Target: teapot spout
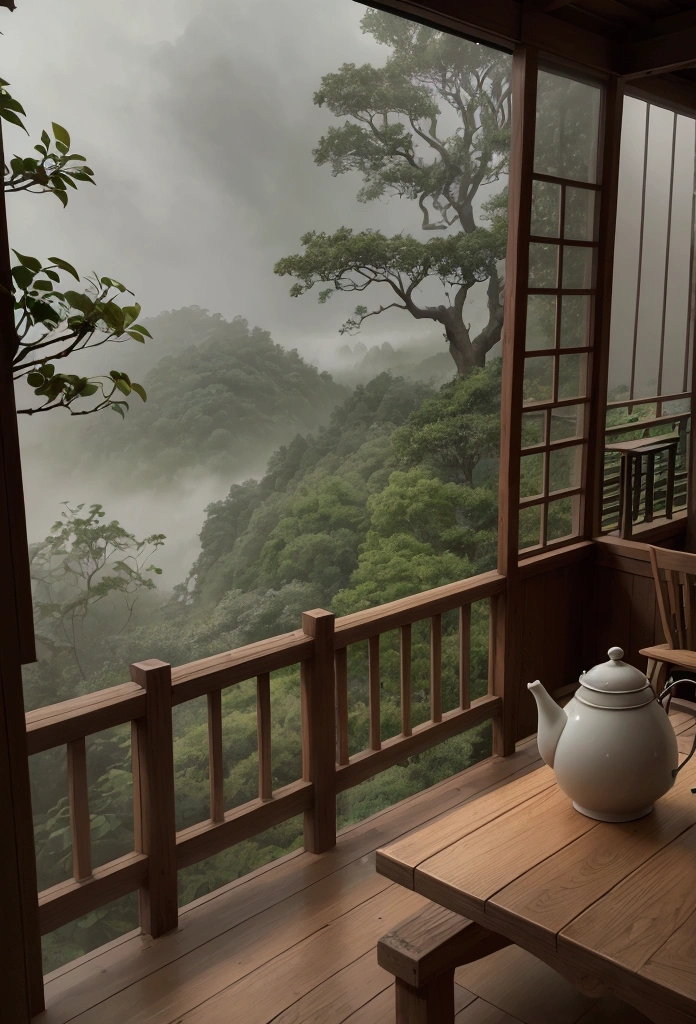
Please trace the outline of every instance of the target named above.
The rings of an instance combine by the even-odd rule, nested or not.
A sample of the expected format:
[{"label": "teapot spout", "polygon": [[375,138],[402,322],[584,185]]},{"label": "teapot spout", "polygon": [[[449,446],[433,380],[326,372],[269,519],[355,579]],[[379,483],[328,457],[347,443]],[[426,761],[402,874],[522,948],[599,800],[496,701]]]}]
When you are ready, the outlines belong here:
[{"label": "teapot spout", "polygon": [[546,764],[553,768],[556,750],[559,739],[568,721],[567,717],[564,711],[552,698],[538,680],[528,684],[528,688],[531,692],[537,704],[538,714],[538,734],[537,738],[539,753]]}]

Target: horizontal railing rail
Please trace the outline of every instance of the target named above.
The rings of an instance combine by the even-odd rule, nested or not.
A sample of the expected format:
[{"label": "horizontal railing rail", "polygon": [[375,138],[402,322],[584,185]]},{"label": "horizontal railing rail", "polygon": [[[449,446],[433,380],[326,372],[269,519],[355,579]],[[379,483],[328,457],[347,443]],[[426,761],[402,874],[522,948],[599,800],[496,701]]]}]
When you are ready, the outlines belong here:
[{"label": "horizontal railing rail", "polygon": [[[131,666],[132,681],[26,713],[29,755],[64,746],[67,750],[73,877],[38,894],[41,928],[43,935],[128,893],[140,891],[140,928],[156,937],[177,925],[177,871],[299,815],[304,815],[304,848],[319,853],[336,844],[336,796],[385,769],[502,713],[502,698],[493,694],[490,670],[487,694],[471,700],[470,688],[471,606],[478,601],[491,601],[490,652],[496,644],[495,602],[505,593],[506,578],[492,572],[337,619],[323,610],[304,613],[301,629],[175,668],[155,660]],[[134,795],[134,851],[93,869],[85,738],[130,722]],[[210,799],[209,818],[176,831],[173,756],[172,708],[200,697],[207,698]],[[225,812],[223,788],[222,689],[256,679],[259,770],[257,798]],[[302,778],[274,790],[272,773],[270,673],[298,667],[302,710]],[[354,645],[367,642],[370,740],[367,749],[348,755],[348,651]],[[399,631],[401,726],[399,735],[381,738],[380,638],[393,631]],[[415,623],[430,622],[430,719],[412,726],[411,631]],[[455,709],[443,710],[442,671],[443,614],[458,612],[458,700]]]}]

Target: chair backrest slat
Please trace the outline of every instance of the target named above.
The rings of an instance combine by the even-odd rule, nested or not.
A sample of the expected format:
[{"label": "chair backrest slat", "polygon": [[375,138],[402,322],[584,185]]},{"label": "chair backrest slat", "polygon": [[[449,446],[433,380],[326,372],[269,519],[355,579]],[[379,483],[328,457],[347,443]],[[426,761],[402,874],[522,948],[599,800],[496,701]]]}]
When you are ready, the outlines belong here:
[{"label": "chair backrest slat", "polygon": [[656,591],[656,596],[666,643],[672,648],[692,650],[696,649],[696,597],[694,590],[696,579],[696,554],[675,551],[651,546],[649,550]]}]

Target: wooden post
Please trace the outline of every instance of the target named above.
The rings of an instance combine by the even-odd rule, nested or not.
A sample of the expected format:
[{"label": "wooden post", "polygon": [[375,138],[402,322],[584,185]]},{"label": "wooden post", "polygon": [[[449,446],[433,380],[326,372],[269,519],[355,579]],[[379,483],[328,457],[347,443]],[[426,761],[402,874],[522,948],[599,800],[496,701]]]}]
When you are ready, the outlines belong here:
[{"label": "wooden post", "polygon": [[140,890],[140,922],[142,930],[155,938],[177,927],[178,919],[175,806],[173,757],[171,666],[155,659],[131,665],[132,680],[144,688],[146,695],[146,714],[133,723],[133,764],[135,849],[148,855],[148,883]]},{"label": "wooden post", "polygon": [[[621,79],[612,78],[605,86],[602,111],[600,176],[599,183],[601,187],[599,211],[596,283],[597,287],[592,324],[592,366],[590,380],[589,428],[588,433],[585,484],[586,489],[584,535],[588,539],[602,534],[602,502],[605,432],[615,238],[624,83]],[[624,494],[624,502],[630,507],[630,486]],[[621,486],[630,485],[627,479]]]},{"label": "wooden post", "polygon": [[303,778],[314,785],[313,806],[304,813],[304,839],[306,851],[320,854],[336,845],[336,764],[335,760],[336,726],[335,722],[334,629],[335,618],[332,613],[319,609],[303,613],[302,630],[315,640],[313,658],[302,663],[301,674],[303,744]]},{"label": "wooden post", "polygon": [[503,698],[502,714],[494,723],[494,752],[505,757],[515,751],[517,706],[519,696],[522,634],[520,607],[522,598],[518,566],[522,391],[524,370],[530,235],[538,66],[538,50],[528,46],[517,46],[513,54],[512,67],[512,135],[510,159],[505,311],[502,345],[503,357],[501,441],[499,501],[498,569],[507,577],[506,593],[491,601],[490,691]]},{"label": "wooden post", "polygon": [[[0,191],[0,576],[3,582],[3,606],[0,621],[0,821],[0,873],[3,879],[2,928],[0,932],[0,961],[4,965],[0,982],[0,1019],[22,1024],[44,1009],[43,977],[36,869],[21,664],[35,660],[32,604],[17,422],[12,375],[12,358],[17,349],[4,192]],[[4,160],[0,131],[0,166]]]},{"label": "wooden post", "polygon": [[78,881],[90,877],[92,873],[91,860],[91,838],[85,738],[81,737],[67,744],[67,764],[72,843],[73,877]]}]

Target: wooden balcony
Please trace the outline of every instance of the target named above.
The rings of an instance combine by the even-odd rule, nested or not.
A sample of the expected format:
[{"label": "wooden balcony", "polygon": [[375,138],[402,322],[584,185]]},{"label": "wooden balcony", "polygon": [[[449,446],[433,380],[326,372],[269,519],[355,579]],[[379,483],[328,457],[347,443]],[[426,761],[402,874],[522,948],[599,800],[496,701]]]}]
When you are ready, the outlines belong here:
[{"label": "wooden balcony", "polygon": [[[340,1024],[390,1024],[394,1019],[392,978],[377,965],[375,946],[379,937],[426,902],[421,896],[397,886],[375,872],[375,849],[446,813],[450,808],[535,770],[541,765],[534,738],[529,738],[509,758],[494,757],[341,833],[333,850],[317,855],[299,851],[183,908],[177,931],[156,940],[134,932],[46,978],[46,1011],[36,1018],[40,1024],[147,1024],[214,1024],[236,1020],[251,1024]],[[597,1024],[612,1021],[634,1024],[648,1020],[641,1013],[611,997],[595,1000],[583,995],[533,956],[513,946],[457,971],[457,1020],[463,1024]],[[684,751],[695,727],[693,717],[675,712],[671,718]]]}]

